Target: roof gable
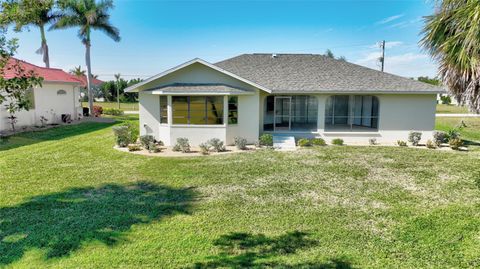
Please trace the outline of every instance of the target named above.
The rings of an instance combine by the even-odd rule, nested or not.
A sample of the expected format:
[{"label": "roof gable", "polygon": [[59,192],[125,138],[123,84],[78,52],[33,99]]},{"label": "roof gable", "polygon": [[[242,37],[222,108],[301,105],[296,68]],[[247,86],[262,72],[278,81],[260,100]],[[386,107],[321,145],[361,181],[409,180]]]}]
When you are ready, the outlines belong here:
[{"label": "roof gable", "polygon": [[131,86],[125,89],[125,92],[135,92],[140,91],[147,90],[152,88],[152,84],[156,81],[187,68],[193,65],[198,64],[203,65],[203,66],[225,75],[241,82],[270,93],[271,91],[265,87],[246,79],[228,71],[224,70],[221,68],[198,58],[192,60],[170,69],[163,72],[147,79],[141,82]]}]

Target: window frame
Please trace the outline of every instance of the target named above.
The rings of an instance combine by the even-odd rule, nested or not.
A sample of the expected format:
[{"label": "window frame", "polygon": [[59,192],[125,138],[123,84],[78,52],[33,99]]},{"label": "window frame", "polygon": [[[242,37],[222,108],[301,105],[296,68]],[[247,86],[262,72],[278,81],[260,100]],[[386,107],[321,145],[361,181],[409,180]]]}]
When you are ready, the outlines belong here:
[{"label": "window frame", "polygon": [[[239,102],[238,100],[238,96],[227,96],[228,115],[227,122],[228,125],[238,125],[239,116],[238,107]],[[230,105],[233,105],[237,108],[233,109],[230,109]],[[231,112],[236,112],[236,116],[231,115]],[[235,100],[235,102],[231,102],[231,98]],[[232,120],[232,119],[236,119],[234,123]]]},{"label": "window frame", "polygon": [[[160,113],[160,124],[165,125],[169,124],[168,123],[168,96],[164,95],[160,95],[159,99]],[[162,105],[162,98],[164,102]],[[161,107],[163,106],[164,108]]]},{"label": "window frame", "polygon": [[[378,96],[372,95],[357,95],[340,94],[338,95],[329,95],[325,103],[325,114],[324,118],[325,130],[327,132],[356,132],[355,128],[366,128],[361,131],[368,130],[372,132],[379,132],[380,105],[380,101]],[[337,124],[335,122],[336,117],[335,114],[335,107],[336,97],[341,97],[343,98],[348,97],[347,104],[347,112],[346,116],[339,116],[340,118],[345,117],[347,122],[344,124],[343,123]],[[371,97],[371,106],[370,116],[363,116],[365,107],[364,106],[364,101],[365,97]],[[329,126],[328,128],[327,125],[333,126],[337,125],[338,126],[344,125],[350,127],[347,130],[336,130],[333,128],[329,130]],[[356,115],[355,111],[359,108],[357,105],[357,100],[360,100],[360,115]],[[370,122],[369,126],[363,125],[364,119],[369,118]],[[356,120],[360,119],[360,124],[356,124]]]}]

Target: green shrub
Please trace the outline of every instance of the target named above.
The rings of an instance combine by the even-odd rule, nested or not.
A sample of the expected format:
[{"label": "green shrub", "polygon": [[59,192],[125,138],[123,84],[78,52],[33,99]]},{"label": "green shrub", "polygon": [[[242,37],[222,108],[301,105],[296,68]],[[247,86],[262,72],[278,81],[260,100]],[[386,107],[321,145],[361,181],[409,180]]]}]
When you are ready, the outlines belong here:
[{"label": "green shrub", "polygon": [[138,144],[128,144],[127,149],[128,147],[128,151],[132,152],[133,151],[139,151],[141,150],[141,146]]},{"label": "green shrub", "polygon": [[443,143],[447,142],[447,133],[446,133],[442,131],[434,131],[433,134],[433,142],[438,146],[439,146]]},{"label": "green shrub", "polygon": [[459,129],[455,128],[451,128],[453,129],[449,129],[446,134],[446,140],[456,139],[460,137]]},{"label": "green shrub", "polygon": [[4,144],[8,143],[10,137],[5,135],[0,135],[0,144]]},{"label": "green shrub", "polygon": [[208,141],[207,140],[207,144],[211,146],[211,147],[214,152],[222,152],[226,150],[225,145],[224,147],[224,142],[217,138],[213,138]]},{"label": "green shrub", "polygon": [[446,95],[444,95],[440,97],[441,101],[442,104],[446,105],[450,105],[452,101],[450,96]]},{"label": "green shrub", "polygon": [[450,147],[454,150],[458,150],[462,145],[463,147],[463,141],[459,138],[452,138],[454,139],[450,139],[449,142]]},{"label": "green shrub", "polygon": [[407,147],[407,142],[406,141],[398,140],[396,141],[398,142],[396,142],[398,146],[403,147]]},{"label": "green shrub", "polygon": [[377,145],[377,141],[376,138],[370,138],[369,141],[369,145]]},{"label": "green shrub", "polygon": [[111,129],[113,129],[116,145],[120,147],[127,147],[128,144],[134,143],[137,141],[139,133],[138,126],[139,125],[134,122],[126,122],[122,125],[118,126],[115,126]]},{"label": "green shrub", "polygon": [[175,151],[180,151],[184,153],[186,153],[190,152],[190,147],[189,140],[186,138],[177,138],[177,141],[172,150]]},{"label": "green shrub", "polygon": [[234,139],[234,143],[237,148],[237,149],[242,150],[248,149],[247,148],[247,139],[246,139],[242,137],[235,137]]},{"label": "green shrub", "polygon": [[206,155],[210,154],[210,145],[207,143],[201,143],[199,146],[201,154]]},{"label": "green shrub", "polygon": [[408,141],[412,143],[413,146],[418,146],[419,141],[420,142],[422,135],[422,133],[420,132],[412,131],[409,133],[408,140]]},{"label": "green shrub", "polygon": [[437,144],[435,143],[431,140],[427,140],[426,145],[426,147],[430,149],[434,149],[437,148]]},{"label": "green shrub", "polygon": [[336,138],[331,141],[333,145],[338,145],[340,146],[344,144],[344,140],[339,138]]},{"label": "green shrub", "polygon": [[311,144],[315,146],[325,146],[326,144],[325,140],[321,138],[314,138],[310,140]]},{"label": "green shrub", "polygon": [[273,146],[273,135],[269,134],[264,134],[259,137],[259,142],[260,146]]},{"label": "green shrub", "polygon": [[144,135],[139,137],[140,145],[141,143],[142,147],[148,150],[150,150],[149,148],[151,144],[155,145],[155,140],[153,136],[151,135]]},{"label": "green shrub", "polygon": [[148,151],[151,153],[158,153],[162,151],[162,148],[157,144],[153,142],[150,142],[148,146]]},{"label": "green shrub", "polygon": [[106,108],[104,109],[103,110],[103,114],[108,115],[113,115],[115,116],[122,115],[124,114],[123,110],[118,109],[114,108]]},{"label": "green shrub", "polygon": [[302,138],[298,140],[297,145],[301,147],[308,147],[312,145],[310,141],[310,140],[303,138]]},{"label": "green shrub", "polygon": [[114,133],[115,141],[116,145],[120,147],[127,147],[128,145],[129,144],[133,142],[132,139],[131,131],[128,126],[116,126],[112,128],[112,129]]}]

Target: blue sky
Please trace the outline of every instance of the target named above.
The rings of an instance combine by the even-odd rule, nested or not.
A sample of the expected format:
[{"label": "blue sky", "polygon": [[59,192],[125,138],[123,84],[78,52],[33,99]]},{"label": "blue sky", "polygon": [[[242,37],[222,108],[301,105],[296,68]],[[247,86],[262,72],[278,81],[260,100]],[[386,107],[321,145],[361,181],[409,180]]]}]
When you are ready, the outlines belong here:
[{"label": "blue sky", "polygon": [[[115,8],[112,12],[112,23],[120,29],[122,40],[116,43],[100,32],[95,32],[92,37],[92,71],[103,79],[111,79],[114,73],[121,73],[124,78],[147,77],[158,73],[193,58],[198,57],[213,63],[243,53],[263,52],[288,53],[324,53],[326,49],[331,49],[337,56],[344,56],[351,62],[378,69],[376,61],[380,52],[377,42],[385,39],[387,43],[386,58],[386,71],[392,73],[409,77],[415,77],[424,75],[435,76],[436,67],[427,54],[418,47],[422,25],[422,16],[431,14],[433,10],[433,1],[423,0],[409,0],[397,1],[393,0],[373,1],[351,0],[323,1],[167,1],[141,0],[115,0]],[[47,31],[47,38],[50,49],[51,66],[68,70],[75,66],[84,65],[84,48],[75,34],[77,30]],[[42,66],[41,56],[34,53],[39,46],[39,32],[35,27],[21,33],[12,33],[8,35],[21,39],[17,57]]]}]

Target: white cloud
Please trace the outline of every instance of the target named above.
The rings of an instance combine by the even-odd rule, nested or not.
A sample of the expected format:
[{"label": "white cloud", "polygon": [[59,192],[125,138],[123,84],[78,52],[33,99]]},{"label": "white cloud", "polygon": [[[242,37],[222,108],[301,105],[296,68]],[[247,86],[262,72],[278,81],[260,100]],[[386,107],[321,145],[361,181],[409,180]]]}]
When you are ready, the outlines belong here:
[{"label": "white cloud", "polygon": [[[435,76],[437,71],[437,66],[433,63],[428,55],[419,53],[407,52],[407,53],[392,55],[385,55],[385,72],[407,77],[415,77],[428,75],[429,76]],[[382,53],[378,51],[376,52],[370,52],[366,54],[361,58],[354,63],[374,69],[379,70],[380,65],[378,60]]]},{"label": "white cloud", "polygon": [[388,26],[387,28],[391,29],[392,28],[405,28],[412,25],[416,24],[422,21],[422,18],[420,17],[415,19],[404,21],[402,21]]},{"label": "white cloud", "polygon": [[404,14],[398,14],[396,15],[392,15],[394,16],[387,17],[381,20],[376,22],[375,24],[380,25],[386,24],[390,22],[394,21],[404,16]]}]

